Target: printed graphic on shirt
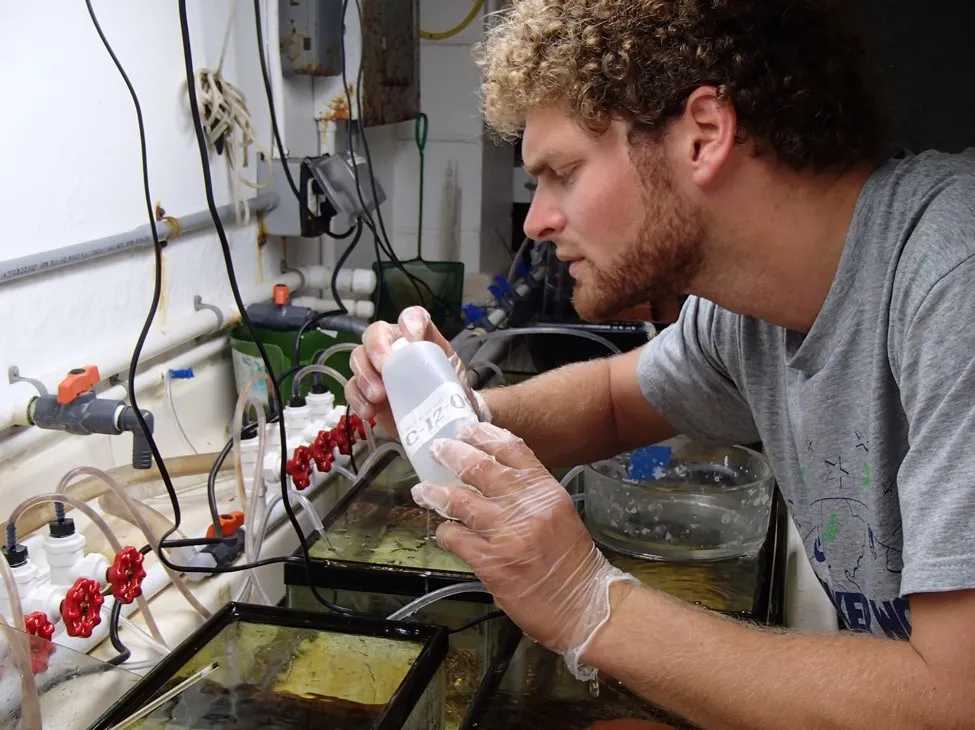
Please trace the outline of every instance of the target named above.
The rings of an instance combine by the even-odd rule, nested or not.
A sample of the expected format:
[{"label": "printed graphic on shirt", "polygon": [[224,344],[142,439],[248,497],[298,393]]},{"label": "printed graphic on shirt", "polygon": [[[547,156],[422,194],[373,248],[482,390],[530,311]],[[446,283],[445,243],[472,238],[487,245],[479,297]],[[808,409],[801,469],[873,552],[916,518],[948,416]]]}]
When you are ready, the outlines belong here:
[{"label": "printed graphic on shirt", "polygon": [[870,460],[870,443],[864,431],[854,431],[849,438],[840,438],[821,452],[813,441],[807,440],[800,471],[804,482],[803,497],[808,494],[820,495],[794,512],[803,542],[815,573],[826,591],[844,625],[851,630],[866,633],[881,633],[891,638],[908,639],[911,633],[909,602],[895,595],[877,595],[872,591],[869,578],[885,574],[895,577],[897,584],[903,567],[901,526],[899,520],[887,533],[874,514],[875,489],[887,494],[896,488],[894,477],[874,473]]}]

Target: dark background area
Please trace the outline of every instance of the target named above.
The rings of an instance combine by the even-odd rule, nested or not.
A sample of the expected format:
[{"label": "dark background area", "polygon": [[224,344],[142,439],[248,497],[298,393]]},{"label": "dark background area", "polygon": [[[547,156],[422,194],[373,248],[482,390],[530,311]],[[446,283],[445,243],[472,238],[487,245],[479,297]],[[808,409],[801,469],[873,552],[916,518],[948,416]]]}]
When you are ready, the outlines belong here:
[{"label": "dark background area", "polygon": [[887,138],[891,149],[907,149],[918,152],[928,149],[956,152],[975,145],[975,45],[975,0],[852,0],[850,7],[851,20],[865,42],[869,68],[877,83],[877,98],[887,118],[888,130]]},{"label": "dark background area", "polygon": [[[975,0],[850,0],[850,20],[863,39],[867,55],[868,72],[874,77],[876,98],[884,113],[887,129],[887,147],[892,152],[906,148],[915,153],[930,149],[956,153],[975,144]],[[516,249],[522,239],[522,228],[528,205],[515,205],[513,242]],[[520,155],[516,153],[516,166],[521,164]]]}]

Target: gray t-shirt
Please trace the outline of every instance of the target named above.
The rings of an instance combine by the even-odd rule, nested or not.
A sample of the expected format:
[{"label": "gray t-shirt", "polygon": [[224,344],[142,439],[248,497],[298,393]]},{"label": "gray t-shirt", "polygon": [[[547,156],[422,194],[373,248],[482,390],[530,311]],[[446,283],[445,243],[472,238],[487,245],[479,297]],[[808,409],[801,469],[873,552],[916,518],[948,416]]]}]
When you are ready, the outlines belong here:
[{"label": "gray t-shirt", "polygon": [[860,196],[835,279],[820,313],[807,335],[729,312],[705,300],[689,298],[677,323],[649,343],[638,365],[642,393],[673,425],[692,438],[718,443],[763,443],[814,570],[848,629],[907,639],[911,630],[909,594],[975,589],[975,149],[959,155],[929,153],[892,160],[870,178]]}]

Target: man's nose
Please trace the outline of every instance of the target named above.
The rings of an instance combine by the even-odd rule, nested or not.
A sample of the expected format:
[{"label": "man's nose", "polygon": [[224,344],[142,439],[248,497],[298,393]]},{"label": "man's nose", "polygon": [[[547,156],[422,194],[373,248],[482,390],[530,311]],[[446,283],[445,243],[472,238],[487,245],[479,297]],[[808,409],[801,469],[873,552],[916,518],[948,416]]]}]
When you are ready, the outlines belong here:
[{"label": "man's nose", "polygon": [[566,219],[563,213],[545,193],[540,185],[536,192],[525,220],[524,229],[526,236],[535,240],[553,240],[565,229]]}]

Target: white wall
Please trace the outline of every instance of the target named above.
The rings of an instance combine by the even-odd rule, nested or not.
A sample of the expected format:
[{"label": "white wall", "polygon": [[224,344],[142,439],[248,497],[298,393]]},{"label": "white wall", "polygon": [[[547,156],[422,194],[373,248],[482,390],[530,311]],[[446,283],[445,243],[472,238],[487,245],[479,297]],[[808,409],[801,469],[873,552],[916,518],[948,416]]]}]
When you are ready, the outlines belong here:
[{"label": "white wall", "polygon": [[[91,25],[84,4],[45,0],[23,3],[7,0],[0,11],[0,98],[9,100],[0,122],[2,173],[0,260],[58,249],[146,224],[136,118],[127,90]],[[503,271],[509,266],[502,242],[510,238],[510,148],[497,148],[484,136],[478,108],[478,73],[470,54],[483,26],[480,18],[454,39],[421,42],[422,109],[430,116],[425,193],[424,256],[430,259],[461,259],[470,273]],[[0,345],[0,379],[13,364],[25,375],[66,370],[86,363],[85,356],[116,344],[133,347],[149,306],[153,279],[153,254],[148,248],[0,285],[0,310],[4,315]],[[146,127],[152,200],[177,217],[206,209],[199,155],[187,104],[176,2],[131,3],[124,0],[93,0],[100,23],[140,97]],[[178,237],[164,249],[163,290],[156,330],[192,312],[194,295],[225,306],[231,302],[221,251],[213,231]],[[416,249],[417,157],[411,122],[368,130],[377,175],[389,197],[382,210],[399,256],[410,258]],[[73,438],[0,464],[0,514],[17,498],[52,487],[44,476],[80,464],[109,466],[127,461],[126,439]],[[335,79],[279,79],[282,96],[277,105],[291,156],[315,155],[344,147],[344,125],[324,121],[326,100],[335,95]],[[273,239],[259,249],[257,224],[226,226],[240,284],[273,283],[285,250],[291,263],[330,263],[335,255],[331,241]],[[246,94],[256,134],[266,147],[271,147],[270,122],[260,71],[251,3],[237,2],[223,74]],[[229,416],[226,359],[194,382],[176,384],[177,405],[205,448],[219,445]],[[189,0],[190,27],[196,68],[217,65],[232,0]],[[421,28],[436,31],[452,26],[466,15],[469,4],[445,0],[421,0]],[[139,399],[156,413],[164,455],[186,452],[158,389]],[[224,159],[215,155],[211,164],[217,205],[232,201]],[[276,70],[276,1],[263,11],[272,76]],[[367,235],[350,263],[368,267],[375,258],[372,241]],[[348,18],[350,67],[358,63],[357,21]],[[0,447],[14,432],[0,432]],[[256,180],[255,154],[248,175]],[[454,182],[445,184],[448,169]]]},{"label": "white wall", "polygon": [[[127,90],[89,20],[84,3],[38,0],[30,3],[4,2],[0,27],[0,94],[7,101],[0,122],[0,155],[4,161],[2,174],[0,256],[3,260],[56,249],[131,229],[147,223],[136,117]],[[85,364],[87,355],[118,344],[133,347],[150,305],[154,269],[151,247],[0,285],[0,312],[4,312],[0,346],[0,379],[13,364],[25,375],[67,369]],[[131,3],[124,0],[95,0],[93,4],[103,29],[140,97],[146,127],[151,198],[170,214],[179,216],[207,209],[200,162],[185,94],[185,80],[176,2]],[[155,329],[193,312],[193,296],[200,293],[206,301],[229,305],[231,297],[217,236],[210,231],[177,238],[164,250],[163,295]],[[54,489],[51,475],[80,464],[108,466],[128,461],[126,438],[68,438],[54,447],[0,464],[0,512],[7,514],[12,504],[28,494]],[[198,380],[176,384],[175,393],[199,448],[206,451],[222,441],[229,412],[227,360],[199,369]],[[260,77],[251,4],[238,3],[224,74],[246,92],[258,134],[269,140],[269,121]],[[259,250],[257,224],[226,226],[241,286],[275,279],[281,257],[280,244],[273,241]],[[217,64],[231,4],[228,0],[196,0],[189,3],[194,62],[199,67]],[[144,395],[139,404],[154,410],[164,455],[186,452],[157,392]],[[217,205],[231,202],[225,162],[221,156],[211,164]]]},{"label": "white wall", "polygon": [[[84,4],[40,0],[29,3],[5,2],[0,30],[0,94],[8,101],[0,126],[0,157],[4,160],[0,256],[4,259],[51,250],[134,228],[146,223],[136,119],[126,88],[90,24]],[[0,287],[0,311],[4,311],[3,365],[16,364],[25,374],[75,366],[86,352],[106,347],[121,338],[134,342],[148,309],[152,289],[153,255],[149,249],[6,284]],[[147,133],[152,201],[177,216],[206,209],[199,155],[187,110],[176,3],[130,3],[123,0],[95,0],[94,5],[103,28],[140,96]],[[207,234],[176,239],[165,251],[164,294],[158,325],[192,311],[195,293],[210,301],[229,301],[229,290],[216,236]],[[227,77],[237,82],[246,73],[258,128],[267,127],[263,94],[256,93],[256,62],[238,63],[238,56],[254,57],[253,24],[248,3],[240,3],[237,30],[224,66]],[[196,65],[217,63],[229,4],[224,0],[198,0],[190,5]],[[272,246],[258,253],[256,223],[227,229],[242,285],[274,276],[280,255]],[[218,157],[212,166],[218,204],[230,202],[224,160]]]}]

